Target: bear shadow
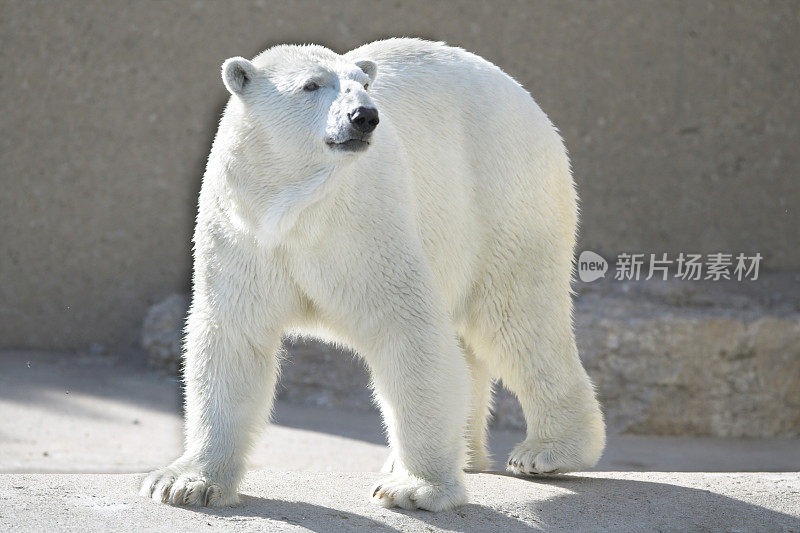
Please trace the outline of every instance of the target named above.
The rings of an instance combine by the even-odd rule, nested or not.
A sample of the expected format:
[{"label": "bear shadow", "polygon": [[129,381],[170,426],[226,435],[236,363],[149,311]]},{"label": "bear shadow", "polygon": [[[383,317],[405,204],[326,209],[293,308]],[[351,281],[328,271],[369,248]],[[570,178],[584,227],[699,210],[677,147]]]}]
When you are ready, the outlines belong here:
[{"label": "bear shadow", "polygon": [[192,507],[193,512],[225,519],[232,522],[245,518],[274,520],[293,526],[299,526],[315,532],[344,531],[353,530],[388,531],[401,531],[391,526],[362,515],[330,507],[322,506],[304,502],[272,499],[249,495],[240,495],[240,504],[235,507],[222,508]]},{"label": "bear shadow", "polygon": [[638,530],[673,531],[800,531],[800,517],[703,489],[662,482],[564,475],[518,477],[506,472],[491,472],[493,474],[561,488],[570,491],[547,498],[527,502],[528,508],[537,518],[537,528],[548,530],[596,530],[615,531]]},{"label": "bear shadow", "polygon": [[[544,530],[623,531],[627,530],[800,531],[800,521],[798,517],[702,489],[685,487],[661,482],[561,475],[546,477],[520,478],[499,471],[486,474],[512,477],[523,482],[559,487],[567,490],[551,497],[536,498],[522,497],[517,508],[506,504],[500,511],[474,502],[454,510],[440,513],[375,508],[387,518],[366,516],[345,510],[302,502],[271,499],[242,494],[242,504],[238,507],[222,509],[194,508],[196,512],[233,520],[265,518],[316,531],[396,531],[434,528],[462,532]],[[402,522],[392,518],[392,514],[406,515]],[[420,523],[408,524],[409,518]]]},{"label": "bear shadow", "polygon": [[235,507],[222,508],[192,507],[192,511],[202,514],[235,521],[245,518],[266,519],[282,522],[288,525],[299,526],[315,532],[346,531],[405,531],[411,527],[406,518],[401,524],[394,515],[401,515],[435,527],[453,531],[476,532],[489,530],[516,531],[531,529],[526,523],[495,510],[478,504],[469,504],[451,511],[436,513],[420,510],[411,511],[397,508],[387,509],[375,507],[376,511],[386,515],[386,521],[333,507],[329,507],[303,502],[272,499],[249,495],[241,495],[241,504]]}]

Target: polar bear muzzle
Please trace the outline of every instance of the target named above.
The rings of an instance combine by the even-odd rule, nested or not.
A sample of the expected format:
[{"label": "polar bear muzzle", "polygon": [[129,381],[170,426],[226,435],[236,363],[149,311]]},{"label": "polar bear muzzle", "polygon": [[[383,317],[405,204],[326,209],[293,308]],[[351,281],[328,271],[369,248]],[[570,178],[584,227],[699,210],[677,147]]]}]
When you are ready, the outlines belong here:
[{"label": "polar bear muzzle", "polygon": [[373,107],[365,107],[361,106],[352,112],[348,114],[348,118],[351,125],[354,129],[364,134],[368,134],[375,130],[379,122],[378,110]]},{"label": "polar bear muzzle", "polygon": [[358,152],[366,150],[369,147],[371,135],[379,123],[379,117],[378,110],[373,107],[360,106],[347,114],[348,126],[347,138],[343,140],[336,140],[332,138],[327,139],[326,143],[330,148],[338,151],[353,152]]}]

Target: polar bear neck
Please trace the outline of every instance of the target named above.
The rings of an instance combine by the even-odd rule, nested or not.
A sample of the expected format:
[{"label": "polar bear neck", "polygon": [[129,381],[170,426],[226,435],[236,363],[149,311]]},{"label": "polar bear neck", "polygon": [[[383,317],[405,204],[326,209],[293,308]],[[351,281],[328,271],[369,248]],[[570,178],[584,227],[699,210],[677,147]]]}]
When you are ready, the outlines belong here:
[{"label": "polar bear neck", "polygon": [[280,192],[272,198],[269,206],[264,214],[259,218],[255,236],[263,247],[273,247],[282,242],[295,225],[301,213],[324,198],[328,196],[338,180],[334,179],[335,172],[331,169],[322,169],[305,178],[301,183],[293,184]]},{"label": "polar bear neck", "polygon": [[[284,241],[295,226],[302,212],[327,197],[332,196],[337,185],[355,170],[352,165],[340,165],[306,161],[293,161],[275,153],[266,132],[258,131],[258,127],[239,115],[236,125],[222,124],[209,161],[207,176],[214,178],[218,206],[234,230],[254,237],[262,247],[272,248]],[[226,126],[231,127],[226,134],[221,133]]]}]

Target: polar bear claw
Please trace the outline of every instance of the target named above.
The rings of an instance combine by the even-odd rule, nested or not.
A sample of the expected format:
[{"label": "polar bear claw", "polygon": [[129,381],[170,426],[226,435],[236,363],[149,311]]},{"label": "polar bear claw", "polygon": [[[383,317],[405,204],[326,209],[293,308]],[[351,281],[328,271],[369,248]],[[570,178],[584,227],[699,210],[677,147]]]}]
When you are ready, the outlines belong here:
[{"label": "polar bear claw", "polygon": [[437,512],[454,508],[465,504],[468,499],[463,483],[456,482],[443,484],[435,484],[407,475],[394,475],[380,481],[372,489],[372,502],[385,507],[399,507],[409,510],[419,509]]},{"label": "polar bear claw", "polygon": [[165,468],[150,473],[141,484],[140,495],[154,500],[173,505],[180,506],[223,507],[236,505],[239,501],[238,495],[235,491],[196,472],[188,470],[181,473],[181,469]]}]

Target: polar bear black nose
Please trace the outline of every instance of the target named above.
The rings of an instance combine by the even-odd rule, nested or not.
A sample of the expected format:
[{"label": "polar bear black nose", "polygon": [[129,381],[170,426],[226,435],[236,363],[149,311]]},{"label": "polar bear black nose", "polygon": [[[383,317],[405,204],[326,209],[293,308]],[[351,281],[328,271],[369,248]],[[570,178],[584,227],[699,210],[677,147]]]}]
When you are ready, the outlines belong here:
[{"label": "polar bear black nose", "polygon": [[368,108],[362,106],[348,114],[348,119],[355,129],[363,133],[370,133],[376,128],[379,122],[378,111],[376,108]]}]

